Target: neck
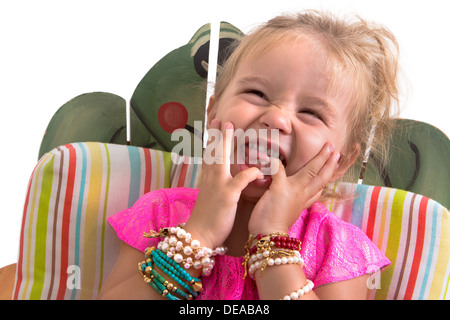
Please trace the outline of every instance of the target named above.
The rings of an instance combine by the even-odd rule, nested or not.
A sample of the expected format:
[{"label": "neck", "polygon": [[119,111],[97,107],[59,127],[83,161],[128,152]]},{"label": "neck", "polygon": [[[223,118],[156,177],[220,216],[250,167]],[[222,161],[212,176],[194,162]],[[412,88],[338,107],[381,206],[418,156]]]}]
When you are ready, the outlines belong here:
[{"label": "neck", "polygon": [[241,198],[238,203],[235,221],[232,229],[230,234],[225,242],[225,246],[228,247],[228,255],[237,257],[245,255],[244,246],[249,236],[248,229],[248,223],[252,212],[255,205],[255,203],[251,202],[245,200]]}]

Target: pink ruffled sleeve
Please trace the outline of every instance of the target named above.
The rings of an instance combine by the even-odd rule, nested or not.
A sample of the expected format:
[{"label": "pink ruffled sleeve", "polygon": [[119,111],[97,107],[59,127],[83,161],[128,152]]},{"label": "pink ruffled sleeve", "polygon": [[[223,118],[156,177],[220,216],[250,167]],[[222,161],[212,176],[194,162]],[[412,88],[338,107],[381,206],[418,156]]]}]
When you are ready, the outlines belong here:
[{"label": "pink ruffled sleeve", "polygon": [[307,262],[304,269],[308,279],[313,279],[316,286],[323,285],[329,283],[347,280],[361,276],[366,274],[370,274],[389,265],[390,261],[384,255],[372,242],[361,229],[351,224],[345,222],[332,213],[327,210],[325,206],[320,203],[316,203],[307,211],[305,211],[292,227],[290,231],[291,236],[297,236],[303,240],[301,254]]},{"label": "pink ruffled sleeve", "polygon": [[174,188],[172,189],[163,189],[150,192],[144,195],[130,208],[122,211],[108,218],[108,222],[115,231],[120,239],[129,245],[143,252],[147,247],[156,245],[159,239],[151,239],[143,237],[144,232],[148,232],[152,230],[158,231],[161,227],[176,226],[187,221],[195,203],[197,197],[198,189],[180,188]]}]

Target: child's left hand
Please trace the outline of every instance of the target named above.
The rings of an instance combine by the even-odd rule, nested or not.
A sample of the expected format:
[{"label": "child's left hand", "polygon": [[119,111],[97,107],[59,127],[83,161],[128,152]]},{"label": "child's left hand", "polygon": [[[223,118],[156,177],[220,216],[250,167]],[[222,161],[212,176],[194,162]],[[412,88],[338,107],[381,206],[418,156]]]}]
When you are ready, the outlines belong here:
[{"label": "child's left hand", "polygon": [[293,175],[287,176],[284,167],[279,159],[272,159],[280,162],[278,172],[272,176],[272,182],[269,188],[256,204],[249,221],[249,230],[250,234],[269,234],[275,232],[280,232],[287,233],[292,224],[296,221],[303,210],[310,207],[314,202],[318,201],[323,190],[327,184],[333,180],[334,173],[338,165],[339,157],[339,153],[333,152],[334,148],[331,144],[325,144],[319,154]]}]

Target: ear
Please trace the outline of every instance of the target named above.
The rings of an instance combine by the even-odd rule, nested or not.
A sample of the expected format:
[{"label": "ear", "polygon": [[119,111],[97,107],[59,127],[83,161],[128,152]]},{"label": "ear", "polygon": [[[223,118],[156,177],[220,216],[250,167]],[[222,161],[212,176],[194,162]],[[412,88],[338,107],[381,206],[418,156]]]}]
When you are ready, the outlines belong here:
[{"label": "ear", "polygon": [[211,121],[216,118],[217,111],[215,106],[216,100],[214,95],[212,95],[209,100],[209,103],[207,109],[207,128],[211,127],[210,126]]},{"label": "ear", "polygon": [[333,181],[337,180],[343,177],[346,172],[355,162],[358,157],[359,153],[360,155],[361,148],[360,144],[356,143],[353,147],[354,148],[349,148],[350,153],[342,155],[340,160],[339,161],[339,165],[335,172],[333,177]]}]

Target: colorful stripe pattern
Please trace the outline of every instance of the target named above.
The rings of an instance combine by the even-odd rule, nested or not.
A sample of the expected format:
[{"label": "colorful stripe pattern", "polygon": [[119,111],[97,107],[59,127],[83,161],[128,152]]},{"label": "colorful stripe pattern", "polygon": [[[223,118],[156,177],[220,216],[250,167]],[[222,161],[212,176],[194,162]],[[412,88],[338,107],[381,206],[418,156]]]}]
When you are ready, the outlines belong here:
[{"label": "colorful stripe pattern", "polygon": [[[170,187],[196,187],[201,175],[200,162],[189,158],[182,160],[167,152],[129,146],[98,143],[74,143],[57,148],[43,156],[34,169],[28,186],[23,214],[15,288],[13,299],[94,299],[113,266],[118,254],[119,244],[113,230],[106,226],[106,217],[131,206],[142,195],[151,190]],[[450,219],[448,211],[438,203],[423,196],[396,189],[341,183],[336,188],[350,189],[358,195],[354,200],[333,202],[329,207],[343,219],[360,227],[389,258],[393,264],[382,272],[380,278],[373,278],[376,289],[371,294],[370,299],[448,299],[450,264]]]},{"label": "colorful stripe pattern", "polygon": [[401,190],[376,186],[345,184],[340,184],[338,188],[345,189],[353,188],[358,198],[351,201],[332,204],[330,209],[343,219],[361,228],[368,236],[385,254],[391,260],[391,265],[380,274],[373,274],[369,287],[377,289],[370,292],[369,298],[379,300],[398,300],[449,299],[450,245],[450,216],[448,210],[435,201],[424,196]]},{"label": "colorful stripe pattern", "polygon": [[94,299],[113,265],[118,253],[118,242],[112,230],[106,227],[106,218],[115,213],[130,206],[143,194],[151,190],[170,187],[170,176],[172,165],[170,153],[142,148],[99,143],[75,143],[59,147],[41,158],[34,170],[29,183],[24,208],[20,240],[19,253],[14,299]]}]

